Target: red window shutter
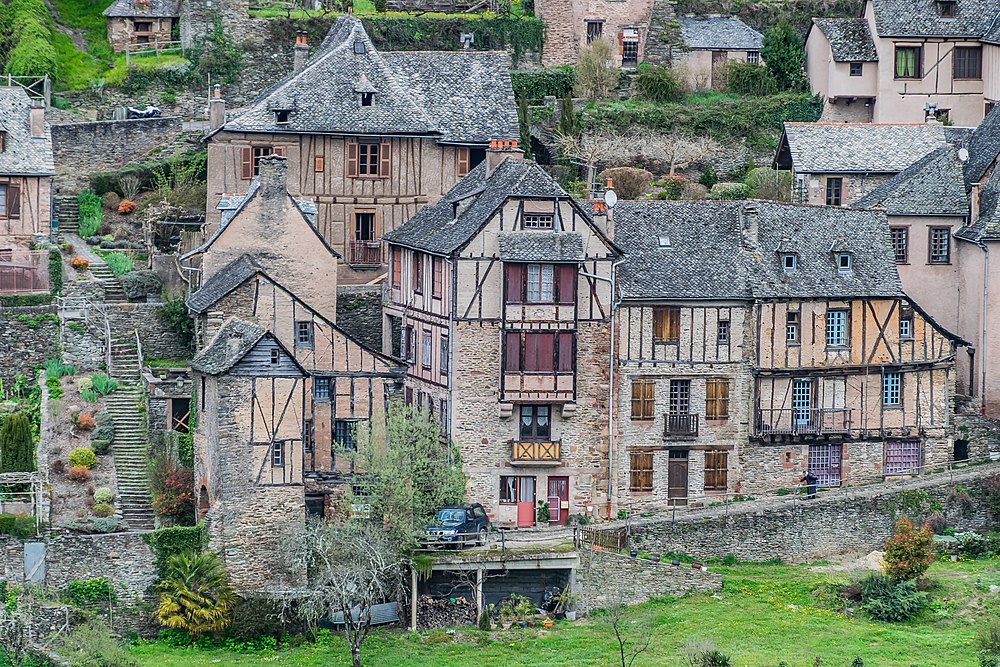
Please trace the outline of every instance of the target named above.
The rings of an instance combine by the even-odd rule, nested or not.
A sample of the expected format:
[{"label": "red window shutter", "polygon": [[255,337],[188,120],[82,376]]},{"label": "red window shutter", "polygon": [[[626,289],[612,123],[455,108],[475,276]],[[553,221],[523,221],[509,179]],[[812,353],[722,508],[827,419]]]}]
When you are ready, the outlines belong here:
[{"label": "red window shutter", "polygon": [[401,283],[402,251],[397,248],[392,250],[392,285],[395,287],[400,287]]},{"label": "red window shutter", "polygon": [[348,177],[358,177],[358,144],[354,141],[347,141],[347,173]]},{"label": "red window shutter", "polygon": [[20,214],[20,188],[16,186],[8,186],[7,191],[7,214],[9,218],[18,218]]},{"label": "red window shutter", "polygon": [[571,304],[575,303],[577,280],[577,267],[574,265],[558,265],[558,297],[557,302],[560,304]]},{"label": "red window shutter", "polygon": [[521,370],[520,356],[521,338],[519,333],[507,333],[505,343],[505,371],[512,372],[517,372]]},{"label": "red window shutter", "polygon": [[243,147],[241,150],[241,163],[242,171],[241,175],[243,180],[248,180],[252,178],[253,174],[253,162],[252,147]]},{"label": "red window shutter", "polygon": [[384,143],[380,144],[379,157],[380,162],[378,174],[380,178],[389,178],[391,175],[391,145],[388,141]]},{"label": "red window shutter", "polygon": [[524,352],[523,356],[524,360],[522,370],[527,371],[535,371],[539,370],[538,365],[538,361],[540,341],[539,340],[540,334],[534,333],[526,333],[524,336]]},{"label": "red window shutter", "polygon": [[535,345],[536,349],[535,364],[534,368],[529,370],[536,370],[540,372],[553,372],[555,368],[555,344],[556,334],[552,333],[545,333],[543,334],[533,334],[536,341]]},{"label": "red window shutter", "polygon": [[523,303],[523,280],[524,266],[520,264],[506,264],[506,299],[507,303]]},{"label": "red window shutter", "polygon": [[574,350],[575,338],[573,333],[564,332],[558,334],[558,372],[573,372],[574,360]]}]

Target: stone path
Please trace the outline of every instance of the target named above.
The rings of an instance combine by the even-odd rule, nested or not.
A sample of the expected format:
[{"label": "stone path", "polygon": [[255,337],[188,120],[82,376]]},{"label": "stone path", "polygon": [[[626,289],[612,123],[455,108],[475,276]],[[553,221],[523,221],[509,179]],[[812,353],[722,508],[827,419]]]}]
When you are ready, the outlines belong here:
[{"label": "stone path", "polygon": [[106,398],[107,409],[114,422],[115,432],[112,450],[117,477],[119,502],[123,515],[131,530],[150,530],[155,527],[148,480],[149,446],[145,416],[137,407],[142,401],[141,390],[133,386],[122,386]]},{"label": "stone path", "polygon": [[123,302],[127,301],[120,281],[102,258],[94,252],[92,248],[79,236],[75,233],[64,233],[63,238],[74,246],[76,254],[87,259],[90,263],[89,270],[93,277],[103,284],[105,293],[105,302]]}]

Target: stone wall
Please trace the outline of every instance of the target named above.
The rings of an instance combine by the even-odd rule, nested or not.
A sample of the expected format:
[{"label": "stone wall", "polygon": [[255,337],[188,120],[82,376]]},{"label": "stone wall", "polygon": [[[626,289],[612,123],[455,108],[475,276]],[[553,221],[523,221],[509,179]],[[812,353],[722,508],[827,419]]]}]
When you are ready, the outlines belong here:
[{"label": "stone wall", "polygon": [[156,579],[154,554],[143,539],[143,533],[130,532],[102,535],[71,535],[56,537],[48,541],[46,564],[46,584],[58,588],[65,587],[71,580],[104,577],[114,584],[118,590],[131,597],[141,597]]},{"label": "stone wall", "polygon": [[582,612],[611,606],[620,600],[630,605],[641,603],[653,598],[667,596],[679,597],[691,592],[708,592],[721,590],[722,578],[720,574],[703,571],[688,564],[677,566],[610,552],[582,549],[580,553],[580,567],[577,572],[579,596],[576,608]]},{"label": "stone wall", "polygon": [[0,311],[0,370],[0,377],[7,387],[19,373],[29,377],[35,367],[42,365],[47,359],[59,356],[60,344],[59,319],[52,320],[57,308],[53,306],[37,306],[11,308]]},{"label": "stone wall", "polygon": [[983,530],[989,523],[981,508],[965,513],[948,505],[948,494],[957,486],[975,490],[988,477],[1000,474],[1000,464],[986,464],[962,470],[866,487],[852,487],[821,493],[812,501],[797,495],[741,503],[701,510],[682,510],[674,517],[667,515],[632,522],[631,530],[633,548],[652,553],[685,553],[697,558],[724,557],[731,554],[742,560],[761,561],[777,558],[793,562],[823,559],[840,554],[868,553],[882,548],[902,508],[910,508],[904,513],[919,522],[934,502],[944,507],[948,525],[956,530]]},{"label": "stone wall", "polygon": [[88,175],[97,172],[114,170],[140,158],[154,148],[177,137],[182,132],[182,119],[174,117],[159,118],[52,125],[52,139],[56,168],[55,187],[58,194],[72,194],[89,186]]},{"label": "stone wall", "polygon": [[178,334],[161,321],[159,314],[163,304],[151,303],[136,303],[134,304],[108,304],[108,317],[112,332],[120,334],[129,333],[133,330],[138,331],[143,348],[144,357],[188,358],[192,352],[186,347]]},{"label": "stone wall", "polygon": [[381,286],[344,285],[338,286],[337,313],[337,325],[350,336],[370,349],[381,352],[382,348],[382,313],[383,295]]}]

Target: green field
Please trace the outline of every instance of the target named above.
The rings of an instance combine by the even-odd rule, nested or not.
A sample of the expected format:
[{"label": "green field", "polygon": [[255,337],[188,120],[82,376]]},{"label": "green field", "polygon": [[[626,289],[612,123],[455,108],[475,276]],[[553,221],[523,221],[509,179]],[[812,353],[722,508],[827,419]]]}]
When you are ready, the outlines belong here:
[{"label": "green field", "polygon": [[[929,573],[934,585],[930,592],[931,603],[919,618],[898,625],[873,622],[859,614],[851,618],[841,612],[843,605],[835,593],[835,584],[849,581],[850,574],[816,566],[746,565],[713,568],[725,577],[721,595],[695,595],[676,600],[658,600],[634,608],[631,621],[652,639],[650,650],[636,660],[635,667],[653,666],[678,667],[686,665],[681,650],[687,640],[709,640],[731,657],[733,667],[775,667],[783,660],[790,667],[811,667],[819,656],[823,667],[849,667],[856,656],[862,658],[866,667],[974,667],[979,665],[975,642],[975,628],[1000,612],[1000,593],[989,593],[990,585],[1000,585],[1000,560],[984,559],[973,562],[938,562]],[[440,631],[427,633],[383,632],[370,639],[363,652],[366,667],[464,667],[527,666],[550,667],[569,665],[601,667],[613,665],[617,646],[605,618],[597,615],[572,623],[560,622],[550,629],[532,628],[488,633],[462,628],[453,635]],[[336,638],[324,646],[308,645],[293,649],[252,653],[171,647],[156,643],[135,646],[133,654],[143,666],[281,665],[303,667],[351,664],[346,645]]]}]

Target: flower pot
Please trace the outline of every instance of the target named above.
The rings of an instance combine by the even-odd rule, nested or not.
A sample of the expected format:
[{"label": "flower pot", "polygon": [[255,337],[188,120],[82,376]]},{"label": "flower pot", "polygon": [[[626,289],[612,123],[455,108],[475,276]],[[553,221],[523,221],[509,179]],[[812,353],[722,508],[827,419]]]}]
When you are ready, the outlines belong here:
[{"label": "flower pot", "polygon": [[651,556],[651,558],[652,562],[656,563],[660,562],[660,556],[655,554]]},{"label": "flower pot", "polygon": [[577,613],[574,609],[573,611],[569,611],[565,612],[565,616],[566,620],[571,621],[575,621],[577,617]]},{"label": "flower pot", "polygon": [[631,558],[635,558],[638,556],[638,552],[636,550],[632,550],[631,552],[630,550],[630,556]]},{"label": "flower pot", "polygon": [[511,622],[504,621],[500,623],[503,630],[508,630],[511,628],[512,624]]},{"label": "flower pot", "polygon": [[951,555],[950,558],[951,562],[957,562],[958,558],[958,556],[956,555]]}]

